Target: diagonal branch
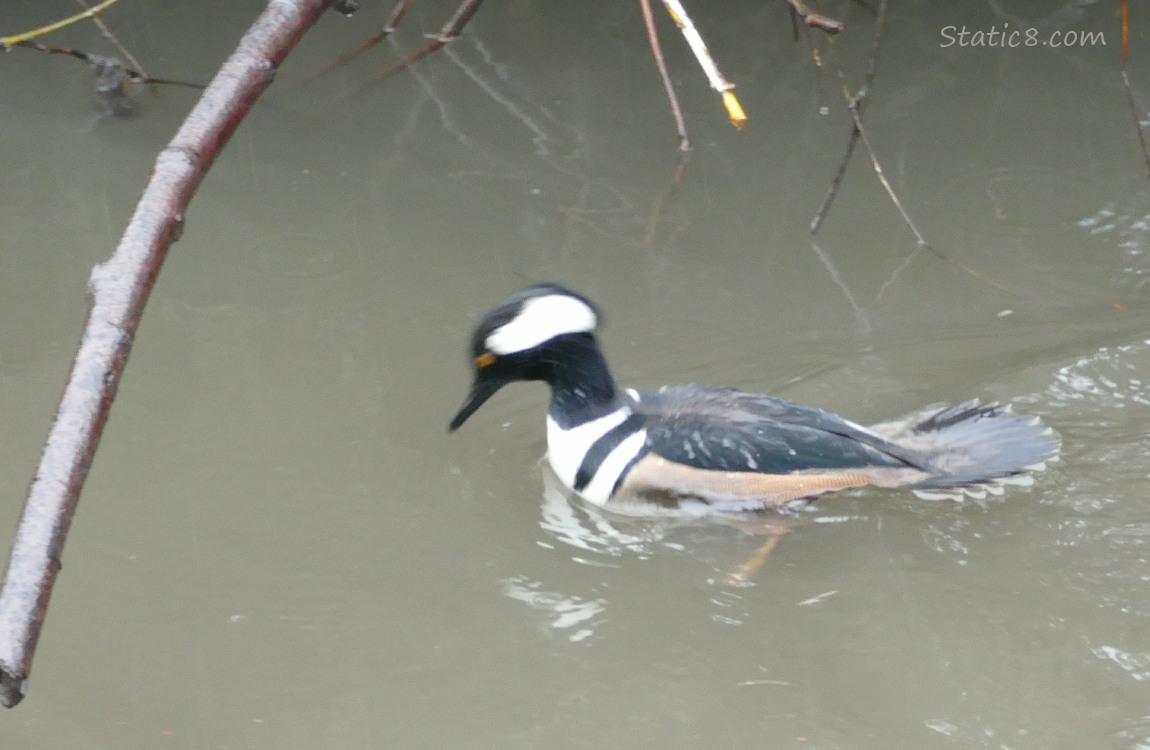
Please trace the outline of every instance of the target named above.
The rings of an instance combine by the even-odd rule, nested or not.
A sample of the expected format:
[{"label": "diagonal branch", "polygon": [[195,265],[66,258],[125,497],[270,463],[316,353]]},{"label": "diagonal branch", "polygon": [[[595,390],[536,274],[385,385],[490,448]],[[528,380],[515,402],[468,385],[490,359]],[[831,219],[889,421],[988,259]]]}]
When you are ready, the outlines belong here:
[{"label": "diagonal branch", "polygon": [[119,0],[105,0],[96,6],[88,8],[84,11],[75,15],[30,31],[7,37],[0,37],[0,49],[53,32],[89,18],[95,18],[97,14],[118,1]]},{"label": "diagonal branch", "polygon": [[271,0],[214,78],[169,145],[159,154],[153,172],[113,257],[93,269],[89,283],[91,308],[68,381],[27,498],[0,591],[0,702],[11,708],[23,698],[39,633],[57,574],[67,531],[119,384],[144,307],[171,243],[178,239],[184,225],[184,213],[203,178],[248,111],[271,82],[278,66],[306,31],[335,0]]},{"label": "diagonal branch", "polygon": [[639,0],[654,60],[668,98],[680,140],[680,150],[684,152],[690,150],[690,145],[684,118],[671,80],[669,76],[663,55],[651,7],[650,0]]},{"label": "diagonal branch", "polygon": [[448,20],[436,35],[432,36],[427,43],[402,59],[385,68],[378,76],[363,87],[385,80],[395,73],[410,66],[445,46],[450,42],[459,37],[464,27],[471,19],[479,9],[483,0],[462,0],[452,17]]},{"label": "diagonal branch", "polygon": [[386,22],[383,29],[365,41],[357,48],[341,55],[333,61],[319,70],[319,74],[327,73],[346,64],[363,52],[372,48],[396,31],[400,22],[407,12],[413,0],[399,0]]},{"label": "diagonal branch", "polygon": [[1147,142],[1143,128],[1142,121],[1127,72],[1124,68],[1120,73],[1120,75],[1127,98],[1133,117],[1139,143],[1147,171],[1148,176],[1150,176],[1150,149],[1148,149]]},{"label": "diagonal branch", "polygon": [[1121,55],[1122,69],[1120,75],[1130,108],[1132,113],[1141,151],[1146,165],[1148,175],[1150,175],[1150,153],[1143,128],[1142,121],[1127,72],[1127,66],[1129,54],[1129,13],[1128,0],[1122,0],[1121,9],[1122,33]]},{"label": "diagonal branch", "polygon": [[[885,18],[888,0],[882,0],[878,10],[867,69],[864,74],[863,81],[857,94],[852,97],[844,82],[844,96],[853,115],[852,126],[845,151],[823,202],[810,223],[810,233],[816,234],[839,190],[859,139],[862,119],[868,95],[876,73],[878,56],[881,48],[881,41],[885,26]],[[840,69],[839,76],[843,77]]]},{"label": "diagonal branch", "polygon": [[[142,65],[128,49],[122,45],[118,38],[110,29],[98,15],[93,15],[91,19],[95,25],[99,28],[102,34],[112,45],[116,47],[127,63],[140,73],[142,78],[148,78],[148,74]],[[91,7],[86,0],[75,0],[79,5],[86,10],[90,11]]]},{"label": "diagonal branch", "polygon": [[850,110],[855,123],[855,127],[868,154],[874,171],[877,177],[906,224],[914,235],[920,247],[924,247],[940,259],[962,270],[971,276],[1000,290],[1007,292],[1012,291],[1002,284],[988,277],[929,244],[912,221],[890,183],[887,179],[860,118],[858,108],[852,103]]},{"label": "diagonal branch", "polygon": [[794,18],[800,19],[807,27],[819,29],[831,35],[840,33],[844,28],[843,23],[835,19],[811,10],[802,0],[788,0]]},{"label": "diagonal branch", "polygon": [[710,54],[701,36],[680,0],[662,0],[665,6],[677,26],[680,30],[708,79],[712,88],[720,94],[732,125],[740,130],[748,124],[748,118],[734,92],[734,85],[723,76]]}]

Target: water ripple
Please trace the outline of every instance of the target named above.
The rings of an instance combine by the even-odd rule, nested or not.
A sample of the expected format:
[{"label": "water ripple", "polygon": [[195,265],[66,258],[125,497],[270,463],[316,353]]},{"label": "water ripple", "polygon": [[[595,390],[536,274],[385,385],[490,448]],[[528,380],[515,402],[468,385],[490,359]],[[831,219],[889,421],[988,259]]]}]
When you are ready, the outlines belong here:
[{"label": "water ripple", "polygon": [[530,580],[525,576],[514,576],[503,581],[503,593],[509,597],[527,604],[532,609],[549,613],[552,617],[549,624],[551,628],[571,631],[567,638],[574,643],[593,636],[592,620],[606,610],[607,600],[602,598],[588,599],[556,592],[542,590],[542,582]]}]

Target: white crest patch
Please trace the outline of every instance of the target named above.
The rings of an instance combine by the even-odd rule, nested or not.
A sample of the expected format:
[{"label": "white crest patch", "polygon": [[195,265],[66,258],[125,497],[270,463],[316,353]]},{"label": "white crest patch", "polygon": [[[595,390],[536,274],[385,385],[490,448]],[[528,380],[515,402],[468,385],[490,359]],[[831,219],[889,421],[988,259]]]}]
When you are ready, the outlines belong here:
[{"label": "white crest patch", "polygon": [[556,336],[568,333],[590,332],[596,328],[597,318],[593,310],[586,304],[570,296],[555,294],[533,298],[525,302],[519,314],[513,319],[489,334],[484,343],[488,351],[501,355],[529,350]]}]

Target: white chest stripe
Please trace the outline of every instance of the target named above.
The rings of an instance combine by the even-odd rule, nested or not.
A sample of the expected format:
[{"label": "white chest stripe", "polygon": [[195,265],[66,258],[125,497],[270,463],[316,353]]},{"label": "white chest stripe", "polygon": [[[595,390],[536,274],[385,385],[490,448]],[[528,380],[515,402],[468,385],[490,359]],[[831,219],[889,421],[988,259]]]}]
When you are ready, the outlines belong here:
[{"label": "white chest stripe", "polygon": [[[576,476],[588,452],[598,440],[631,416],[631,409],[622,408],[605,416],[567,430],[562,430],[549,415],[547,423],[548,459],[558,478],[569,490],[574,490]],[[641,430],[621,441],[603,460],[591,481],[578,493],[589,501],[601,505],[607,502],[611,491],[624,468],[642,449],[646,439],[646,430]]]},{"label": "white chest stripe", "polygon": [[623,440],[602,462],[591,481],[580,493],[585,499],[598,505],[605,505],[621,474],[631,461],[644,447],[646,440],[646,430],[640,430]]}]

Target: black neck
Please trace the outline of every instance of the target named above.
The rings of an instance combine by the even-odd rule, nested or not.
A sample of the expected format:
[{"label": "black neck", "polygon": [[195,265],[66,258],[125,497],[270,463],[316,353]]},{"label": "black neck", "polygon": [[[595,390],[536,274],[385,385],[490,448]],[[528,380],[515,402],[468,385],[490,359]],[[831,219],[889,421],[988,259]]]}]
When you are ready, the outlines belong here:
[{"label": "black neck", "polygon": [[605,359],[594,337],[586,333],[561,336],[549,343],[545,355],[545,379],[552,388],[550,415],[562,428],[568,428],[605,415],[619,408],[623,402]]}]

